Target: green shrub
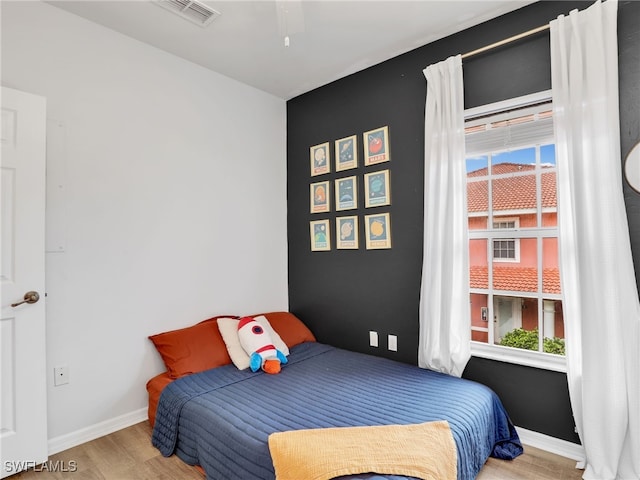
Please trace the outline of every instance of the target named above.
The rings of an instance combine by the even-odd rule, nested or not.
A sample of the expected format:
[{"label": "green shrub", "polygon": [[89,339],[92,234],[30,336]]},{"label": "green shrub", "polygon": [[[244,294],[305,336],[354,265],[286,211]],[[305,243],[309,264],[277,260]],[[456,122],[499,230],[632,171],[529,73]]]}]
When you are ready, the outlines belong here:
[{"label": "green shrub", "polygon": [[553,338],[544,338],[543,346],[544,348],[544,352],[552,354],[560,355],[565,356],[565,341],[563,338],[555,337]]},{"label": "green shrub", "polygon": [[[525,330],[521,328],[517,328],[505,334],[499,345],[537,351],[538,349],[538,329],[530,330]],[[543,346],[544,352],[559,355],[565,355],[565,343],[564,339],[557,337],[552,338],[543,338]]]}]

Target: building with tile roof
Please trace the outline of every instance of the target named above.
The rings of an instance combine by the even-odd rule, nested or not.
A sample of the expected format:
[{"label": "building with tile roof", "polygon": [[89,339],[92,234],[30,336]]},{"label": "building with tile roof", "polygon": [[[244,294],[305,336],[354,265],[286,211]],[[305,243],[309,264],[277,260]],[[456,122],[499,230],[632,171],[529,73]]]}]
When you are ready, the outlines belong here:
[{"label": "building with tile roof", "polygon": [[[510,315],[515,325],[529,330],[538,327],[538,316],[537,300],[525,295],[539,292],[539,282],[543,293],[557,295],[561,293],[558,263],[557,238],[542,238],[542,272],[538,273],[538,253],[537,238],[511,238],[507,236],[489,249],[486,239],[470,239],[470,288],[484,290],[489,288],[488,258],[492,259],[492,287],[496,298],[513,303],[513,311]],[[512,163],[501,163],[492,166],[491,178],[488,177],[488,168],[468,172],[467,197],[470,230],[487,229],[489,197],[491,201],[494,228],[521,229],[537,227],[540,220],[542,227],[557,227],[556,170],[544,165],[539,171],[532,165]],[[486,313],[487,294],[472,294],[472,325],[480,329],[472,332],[472,339],[484,342],[488,340]],[[545,336],[564,336],[561,301],[549,299],[544,301],[545,316],[553,314],[553,332],[545,332]],[[537,215],[538,190],[540,194],[541,216]],[[494,304],[495,316],[500,316],[500,308]],[[506,254],[500,253],[500,248],[506,248]],[[496,331],[496,338],[501,337],[501,332]],[[551,330],[548,322],[545,330]]]}]

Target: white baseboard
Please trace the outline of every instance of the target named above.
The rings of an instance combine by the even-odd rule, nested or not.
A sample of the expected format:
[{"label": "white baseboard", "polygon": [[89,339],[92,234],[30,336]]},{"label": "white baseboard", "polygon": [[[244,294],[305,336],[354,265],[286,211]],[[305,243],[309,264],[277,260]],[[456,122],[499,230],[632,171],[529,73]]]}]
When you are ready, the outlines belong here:
[{"label": "white baseboard", "polygon": [[148,418],[148,411],[146,407],[140,409],[90,426],[70,433],[53,438],[48,440],[48,454],[52,455],[84,443],[109,434],[143,421]]},{"label": "white baseboard", "polygon": [[578,462],[584,461],[585,456],[583,446],[533,431],[519,427],[515,427],[522,443],[551,453],[575,460]]}]

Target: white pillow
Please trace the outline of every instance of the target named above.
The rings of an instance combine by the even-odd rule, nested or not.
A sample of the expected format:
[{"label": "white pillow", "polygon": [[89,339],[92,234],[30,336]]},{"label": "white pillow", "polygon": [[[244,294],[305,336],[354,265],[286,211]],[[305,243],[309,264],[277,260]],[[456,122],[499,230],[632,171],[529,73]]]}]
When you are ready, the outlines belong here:
[{"label": "white pillow", "polygon": [[[217,322],[219,330],[227,348],[230,357],[235,366],[241,370],[249,368],[250,364],[250,356],[245,352],[240,343],[238,335],[238,326],[239,320],[231,318],[218,318]],[[286,356],[290,353],[288,347],[277,333],[272,327],[265,316],[261,315],[253,318],[266,330],[271,337],[274,346]]]}]

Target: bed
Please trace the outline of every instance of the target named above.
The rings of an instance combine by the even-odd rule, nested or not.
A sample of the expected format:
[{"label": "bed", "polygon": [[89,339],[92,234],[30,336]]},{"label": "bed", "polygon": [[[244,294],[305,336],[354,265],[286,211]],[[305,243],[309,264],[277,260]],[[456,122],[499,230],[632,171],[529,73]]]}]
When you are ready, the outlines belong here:
[{"label": "bed", "polygon": [[[311,333],[296,317],[286,311],[264,314],[289,349],[288,362],[277,375],[238,369],[229,356],[220,355],[214,367],[186,374],[170,370],[149,380],[149,417],[153,427],[152,442],[164,456],[175,454],[188,464],[201,466],[208,479],[243,480],[276,478],[270,440],[278,432],[320,431],[335,428],[349,430],[361,427],[425,425],[445,421],[455,444],[455,475],[461,480],[474,479],[489,456],[511,460],[523,451],[515,429],[496,394],[484,385],[386,359],[345,350],[317,342]],[[414,476],[384,475],[364,472],[343,478],[407,479]],[[212,336],[218,342],[216,318],[205,321]],[[197,340],[202,341],[203,334],[199,331]]]}]

